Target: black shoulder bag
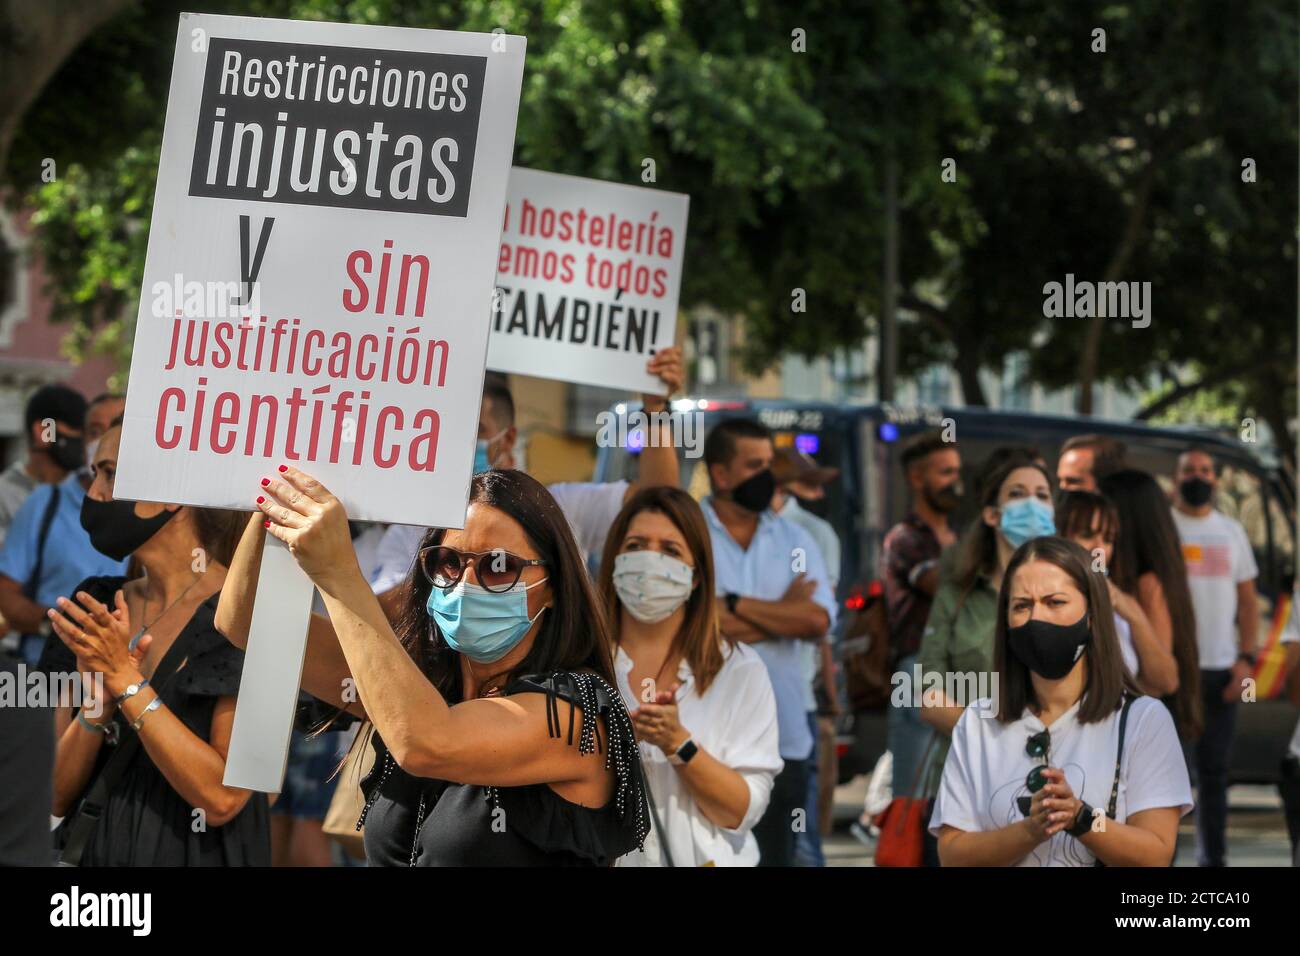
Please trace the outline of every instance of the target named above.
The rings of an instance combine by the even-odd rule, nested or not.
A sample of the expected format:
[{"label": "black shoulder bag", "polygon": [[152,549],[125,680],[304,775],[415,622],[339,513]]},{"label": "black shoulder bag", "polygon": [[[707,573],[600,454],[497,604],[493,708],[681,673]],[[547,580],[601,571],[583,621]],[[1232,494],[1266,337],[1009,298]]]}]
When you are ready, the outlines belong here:
[{"label": "black shoulder bag", "polygon": [[50,530],[60,502],[60,490],[57,484],[50,486],[52,492],[48,503],[43,513],[38,533],[35,560],[32,571],[22,590],[23,595],[30,600],[34,600],[43,569],[45,547],[49,536]]},{"label": "black shoulder bag", "polygon": [[[80,804],[75,817],[68,823],[68,835],[58,860],[57,866],[77,867],[89,841],[101,819],[109,797],[142,745],[138,733],[132,733],[120,742]],[[187,646],[190,642],[184,630],[168,650],[148,681],[160,697],[188,656]]]}]

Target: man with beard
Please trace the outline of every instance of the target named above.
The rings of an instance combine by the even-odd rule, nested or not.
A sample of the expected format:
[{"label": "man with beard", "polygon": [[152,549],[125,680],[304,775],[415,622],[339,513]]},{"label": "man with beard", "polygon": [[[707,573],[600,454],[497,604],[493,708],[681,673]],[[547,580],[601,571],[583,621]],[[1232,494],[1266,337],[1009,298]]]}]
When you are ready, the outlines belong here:
[{"label": "man with beard", "polygon": [[[901,456],[904,473],[912,494],[912,508],[905,518],[888,532],[883,543],[880,563],[893,671],[912,674],[933,597],[939,587],[939,561],[942,551],[956,542],[956,534],[949,524],[949,514],[959,505],[962,493],[960,456],[956,443],[944,441],[939,432],[931,430],[916,437],[905,448]],[[931,731],[920,719],[917,709],[906,706],[889,708],[887,738],[892,761],[892,784],[895,797],[907,794]]]},{"label": "man with beard", "polygon": [[1259,573],[1248,536],[1240,523],[1215,508],[1218,480],[1214,460],[1205,449],[1195,446],[1180,455],[1175,476],[1177,490],[1172,515],[1180,537],[1195,617],[1204,717],[1203,733],[1195,745],[1197,808],[1198,861],[1201,866],[1226,866],[1227,776],[1237,705],[1243,698],[1243,681],[1252,675],[1256,662],[1258,614],[1255,580]]},{"label": "man with beard", "polygon": [[773,436],[765,426],[751,419],[731,418],[717,424],[707,436],[703,454],[713,492],[700,503],[712,538],[719,627],[728,641],[750,643],[766,665],[776,701],[782,769],[774,780],[767,808],[752,831],[760,849],[760,866],[794,866],[798,830],[806,830],[808,781],[815,744],[806,713],[801,645],[818,645],[835,624],[836,603],[822,555],[814,539],[799,525],[772,511],[775,489]]}]

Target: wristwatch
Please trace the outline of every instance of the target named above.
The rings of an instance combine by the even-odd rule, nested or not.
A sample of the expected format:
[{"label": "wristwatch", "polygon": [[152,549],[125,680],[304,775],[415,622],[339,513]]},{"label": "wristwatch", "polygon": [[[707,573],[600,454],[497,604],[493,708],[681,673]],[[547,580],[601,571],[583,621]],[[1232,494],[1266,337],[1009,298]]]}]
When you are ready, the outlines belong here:
[{"label": "wristwatch", "polygon": [[119,705],[129,698],[135,695],[149,685],[148,678],[142,678],[139,682],[131,684],[124,690],[122,694],[116,697],[115,700]]},{"label": "wristwatch", "polygon": [[1249,652],[1241,651],[1237,656],[1237,660],[1243,660],[1252,668],[1256,666],[1257,662],[1257,655],[1253,652]]},{"label": "wristwatch", "polygon": [[736,614],[736,607],[741,596],[733,592],[727,592],[724,596],[728,612],[732,614]]},{"label": "wristwatch", "polygon": [[674,753],[668,755],[668,759],[671,764],[679,766],[687,764],[698,752],[698,747],[689,736],[686,741],[681,744]]},{"label": "wristwatch", "polygon": [[1080,808],[1072,825],[1064,831],[1069,835],[1076,838],[1084,836],[1091,830],[1095,813],[1094,808],[1081,800]]}]

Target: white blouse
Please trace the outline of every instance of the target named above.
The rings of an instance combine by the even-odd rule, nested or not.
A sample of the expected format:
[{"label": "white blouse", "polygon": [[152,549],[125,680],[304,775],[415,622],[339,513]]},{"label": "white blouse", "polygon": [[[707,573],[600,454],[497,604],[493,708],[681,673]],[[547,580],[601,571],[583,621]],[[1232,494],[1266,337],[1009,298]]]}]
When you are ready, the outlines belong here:
[{"label": "white blouse", "polygon": [[[755,866],[760,856],[751,830],[767,809],[774,778],[782,769],[775,698],[765,664],[753,649],[742,643],[724,654],[724,664],[703,696],[696,692],[690,665],[683,659],[677,674],[680,685],[677,695],[679,720],[697,746],[742,775],[750,791],[749,804],[739,828],[722,828],[704,816],[677,770],[658,747],[644,742],[639,744],[642,763],[676,866]],[[634,851],[616,860],[618,866],[664,866],[657,827],[652,826],[642,851]],[[628,677],[634,662],[620,647],[614,662],[619,690],[629,711],[641,705],[639,689],[629,687]]]}]

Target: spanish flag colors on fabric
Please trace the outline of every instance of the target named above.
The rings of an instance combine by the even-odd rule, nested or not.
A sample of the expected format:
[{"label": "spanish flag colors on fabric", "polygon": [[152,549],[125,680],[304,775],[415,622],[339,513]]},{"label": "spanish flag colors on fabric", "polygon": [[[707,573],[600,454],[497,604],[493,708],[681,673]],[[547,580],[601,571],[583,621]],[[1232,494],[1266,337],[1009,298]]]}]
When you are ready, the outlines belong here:
[{"label": "spanish flag colors on fabric", "polygon": [[1284,593],[1279,596],[1266,640],[1257,657],[1257,661],[1253,676],[1255,680],[1257,699],[1261,700],[1270,699],[1282,693],[1285,686],[1284,666],[1286,650],[1281,639],[1285,628],[1296,626],[1296,622],[1290,621],[1294,601],[1292,594]]}]

